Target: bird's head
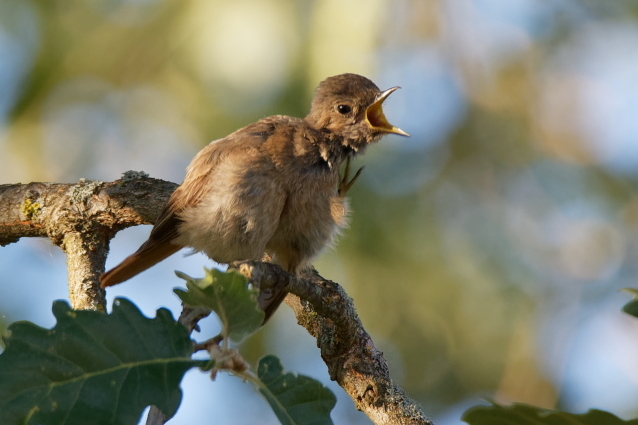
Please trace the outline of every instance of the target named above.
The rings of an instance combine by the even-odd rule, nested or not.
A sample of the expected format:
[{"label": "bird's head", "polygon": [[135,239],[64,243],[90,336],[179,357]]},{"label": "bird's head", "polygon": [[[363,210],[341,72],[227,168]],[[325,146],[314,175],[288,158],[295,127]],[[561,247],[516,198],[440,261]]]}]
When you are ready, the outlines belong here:
[{"label": "bird's head", "polygon": [[311,126],[317,129],[325,129],[342,138],[344,143],[356,151],[363,148],[386,134],[396,134],[404,136],[410,136],[406,132],[388,122],[383,112],[382,105],[386,98],[400,87],[395,87],[382,91],[370,80],[357,74],[341,74],[327,79],[320,83],[316,90],[312,103],[311,111],[305,119]]}]

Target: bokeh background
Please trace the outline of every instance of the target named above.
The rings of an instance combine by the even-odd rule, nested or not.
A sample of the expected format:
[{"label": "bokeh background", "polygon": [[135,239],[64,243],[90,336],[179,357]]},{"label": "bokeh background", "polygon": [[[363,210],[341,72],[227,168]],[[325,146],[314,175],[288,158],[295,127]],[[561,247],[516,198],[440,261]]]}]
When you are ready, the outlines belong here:
[{"label": "bokeh background", "polygon": [[[233,0],[0,0],[0,182],[115,180],[126,170],[144,171],[155,177],[180,182],[190,158],[205,144],[262,117],[273,114],[306,115],[314,87],[327,76],[349,71],[369,76],[382,88],[402,86],[385,104],[389,121],[413,134],[410,139],[387,136],[356,163],[367,167],[351,194],[354,212],[350,226],[335,249],[325,253],[315,265],[323,275],[341,283],[353,297],[365,326],[389,360],[393,376],[439,425],[457,425],[464,410],[485,398],[581,412],[591,407],[607,409],[627,419],[638,415],[638,322],[619,311],[629,297],[618,289],[638,285],[638,1],[628,0]],[[23,240],[0,250],[0,307],[3,323],[25,319],[52,327],[51,301],[67,298],[64,255],[46,240]],[[274,424],[277,420],[250,385],[222,374],[215,383],[195,370],[184,381],[185,400],[172,424]],[[336,423],[368,424],[367,419],[329,378],[314,343],[284,307],[269,324],[240,348],[253,363],[265,352],[280,355],[287,369],[316,377],[333,388],[340,399],[333,416]],[[171,290],[182,283],[171,272],[176,269],[197,276],[212,263],[202,256],[176,256],[125,284],[109,289],[109,297],[128,296],[150,316],[163,305],[179,314],[179,304]],[[109,267],[136,249],[148,234],[149,226],[123,231],[113,240]],[[202,332],[215,333],[216,323],[210,318]]]}]

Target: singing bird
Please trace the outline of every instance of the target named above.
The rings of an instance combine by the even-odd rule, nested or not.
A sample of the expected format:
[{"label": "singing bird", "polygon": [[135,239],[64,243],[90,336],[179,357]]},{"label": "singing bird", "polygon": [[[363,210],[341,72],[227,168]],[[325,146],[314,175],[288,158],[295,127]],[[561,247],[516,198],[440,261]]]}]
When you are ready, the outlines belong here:
[{"label": "singing bird", "polygon": [[[205,254],[218,263],[228,263],[239,260],[260,260],[266,252],[274,262],[290,273],[297,274],[326,247],[330,245],[347,222],[347,202],[339,188],[340,182],[339,169],[343,162],[365,151],[366,147],[390,133],[406,136],[410,135],[389,123],[382,110],[382,103],[398,86],[382,91],[369,79],[355,74],[343,74],[327,78],[316,89],[309,114],[303,119],[280,115],[264,118],[206,146],[197,154],[188,167],[186,177],[167,202],[148,238],[139,249],[114,268],[101,276],[101,287],[107,287],[125,281],[186,247]],[[269,318],[285,297],[286,293],[270,296],[270,301],[260,303]]]}]

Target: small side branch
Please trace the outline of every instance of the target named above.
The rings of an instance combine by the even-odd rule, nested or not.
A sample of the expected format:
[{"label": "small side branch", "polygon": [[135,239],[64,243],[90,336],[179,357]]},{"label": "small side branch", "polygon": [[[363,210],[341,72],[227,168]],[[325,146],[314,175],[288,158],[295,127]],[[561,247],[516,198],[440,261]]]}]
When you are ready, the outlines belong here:
[{"label": "small side branch", "polygon": [[103,272],[108,250],[108,240],[97,235],[88,235],[77,232],[70,232],[63,238],[63,245],[66,253],[69,291],[70,300],[74,309],[96,310],[106,312],[105,290],[101,288],[97,278]]}]

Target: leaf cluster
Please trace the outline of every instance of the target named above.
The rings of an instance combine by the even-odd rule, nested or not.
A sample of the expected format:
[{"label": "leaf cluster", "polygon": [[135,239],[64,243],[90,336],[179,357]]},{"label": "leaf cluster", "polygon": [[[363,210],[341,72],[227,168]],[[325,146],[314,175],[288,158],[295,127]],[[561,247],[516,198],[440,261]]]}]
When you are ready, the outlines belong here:
[{"label": "leaf cluster", "polygon": [[[186,328],[165,309],[158,309],[154,318],[146,318],[132,302],[121,298],[115,300],[111,314],[74,310],[64,301],[55,301],[52,308],[57,324],[48,330],[29,322],[17,322],[10,325],[3,339],[6,348],[0,356],[0,425],[133,425],[138,423],[143,410],[150,405],[156,406],[170,419],[176,412],[183,397],[179,385],[186,371],[193,368],[211,372],[228,371],[253,384],[268,402],[283,425],[309,424],[314,425],[331,425],[330,413],[336,402],[334,394],[319,382],[309,377],[285,372],[276,356],[266,356],[259,361],[256,373],[252,372],[236,349],[229,347],[230,341],[240,342],[258,330],[263,322],[264,313],[257,307],[258,290],[252,288],[240,273],[205,269],[205,276],[198,280],[178,272],[186,282],[186,289],[175,289],[176,294],[190,307],[204,307],[215,312],[222,325],[222,334],[200,344],[192,340]],[[461,419],[470,425],[638,425],[638,419],[625,421],[608,412],[593,409],[583,414],[575,414],[519,404],[504,406],[494,404],[470,408]],[[638,318],[638,299],[634,299],[622,309],[627,313]],[[199,349],[206,349],[210,358],[206,360],[194,360],[191,355]],[[638,291],[630,289],[626,290],[638,298]]]},{"label": "leaf cluster", "polygon": [[[239,342],[260,328],[264,315],[257,305],[257,291],[249,287],[245,278],[238,273],[207,270],[203,279],[194,279],[181,273],[177,274],[186,280],[187,290],[175,289],[178,296],[191,307],[207,307],[216,313],[222,324],[223,347],[218,346],[219,338],[200,344],[191,339],[186,328],[165,309],[157,310],[155,318],[146,318],[132,302],[122,298],[116,299],[111,313],[72,310],[65,301],[55,301],[52,308],[57,324],[51,329],[45,329],[29,322],[12,323],[3,338],[6,348],[0,356],[0,425],[136,425],[144,409],[150,405],[157,406],[169,419],[176,413],[182,398],[180,383],[186,371],[193,368],[209,371],[227,370],[252,383],[267,400],[283,424],[331,425],[330,413],[336,402],[335,396],[319,382],[309,377],[285,373],[277,357],[267,356],[260,360],[257,374],[252,373],[248,367],[227,369],[228,358],[240,358],[233,364],[244,363],[236,349],[228,348],[229,341]],[[194,360],[192,356],[197,347],[206,347],[210,355],[209,360]]]}]

